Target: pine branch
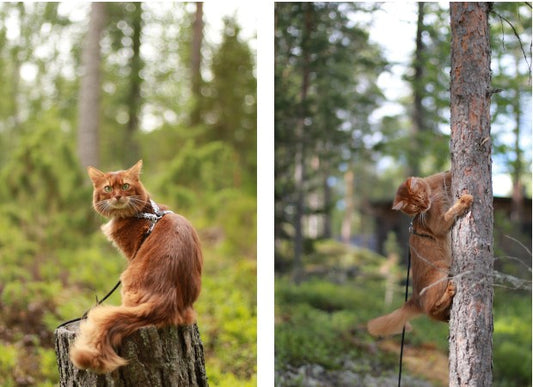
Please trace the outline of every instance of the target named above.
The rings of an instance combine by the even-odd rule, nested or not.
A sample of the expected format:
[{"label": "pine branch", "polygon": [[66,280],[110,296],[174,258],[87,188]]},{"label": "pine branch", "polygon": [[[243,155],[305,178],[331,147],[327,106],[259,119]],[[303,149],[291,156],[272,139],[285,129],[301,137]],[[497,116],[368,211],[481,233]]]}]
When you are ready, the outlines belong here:
[{"label": "pine branch", "polygon": [[[502,273],[495,270],[493,272],[493,276],[494,280],[502,283],[500,284],[494,284],[494,286],[498,286],[516,290],[526,290],[531,292],[532,288],[532,282],[528,280],[521,279],[508,274]],[[504,285],[505,282],[511,285],[511,286]]]}]

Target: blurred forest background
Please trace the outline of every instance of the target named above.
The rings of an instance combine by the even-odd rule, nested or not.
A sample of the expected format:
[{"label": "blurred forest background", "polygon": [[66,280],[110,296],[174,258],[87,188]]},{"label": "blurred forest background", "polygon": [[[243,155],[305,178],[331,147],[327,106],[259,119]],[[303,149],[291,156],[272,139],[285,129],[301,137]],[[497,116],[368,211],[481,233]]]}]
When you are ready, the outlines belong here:
[{"label": "blurred forest background", "polygon": [[[409,64],[390,60],[383,41],[379,42],[369,31],[384,13],[391,12],[386,3],[276,3],[275,12],[275,156],[276,384],[281,386],[314,385],[396,385],[399,338],[376,340],[367,335],[365,324],[371,318],[390,311],[402,303],[409,219],[390,210],[397,186],[409,175],[425,176],[449,168],[449,109],[450,35],[448,6],[443,3],[401,3],[414,9],[408,21],[393,13],[390,19],[414,25]],[[494,383],[499,386],[531,386],[531,3],[495,3],[490,16],[493,82],[492,115],[493,175],[506,177],[510,183],[503,196],[495,199],[495,274],[496,290],[494,306]],[[422,319],[415,321],[413,332],[407,335],[406,364],[410,386],[447,386],[447,326]],[[384,86],[401,67],[407,91],[395,101],[387,99]],[[387,26],[387,39],[401,46],[395,25]],[[502,179],[494,179],[495,191],[502,193]]]},{"label": "blurred forest background", "polygon": [[[59,383],[52,334],[58,323],[80,316],[113,286],[127,262],[105,239],[98,226],[105,221],[91,210],[92,188],[84,167],[90,163],[104,170],[126,169],[139,159],[144,159],[143,182],[154,198],[189,218],[198,230],[203,244],[205,263],[202,294],[196,305],[210,386],[247,386],[256,384],[256,112],[255,37],[243,39],[237,17],[226,17],[216,43],[206,33],[203,3],[1,3],[0,8],[0,237],[0,386],[51,386]],[[108,303],[119,304],[118,293]]]}]

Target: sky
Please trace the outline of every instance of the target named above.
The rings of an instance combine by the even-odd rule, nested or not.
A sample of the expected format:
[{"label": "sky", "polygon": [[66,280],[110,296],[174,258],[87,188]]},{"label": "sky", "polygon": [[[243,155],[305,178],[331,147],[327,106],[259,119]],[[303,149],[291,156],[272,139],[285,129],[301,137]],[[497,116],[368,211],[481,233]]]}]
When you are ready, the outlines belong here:
[{"label": "sky", "polygon": [[[387,60],[396,64],[391,67],[391,71],[383,73],[378,79],[378,84],[383,91],[388,102],[384,104],[374,113],[373,118],[377,120],[384,116],[404,113],[403,107],[394,101],[410,93],[410,86],[402,78],[415,47],[416,22],[417,18],[417,2],[384,2],[380,10],[371,15],[360,15],[362,21],[367,21],[370,17],[374,21],[369,29],[371,41],[380,45],[384,50],[384,55]],[[511,192],[512,186],[511,178],[504,170],[503,161],[495,158],[493,162],[493,191],[495,196],[507,196]],[[526,151],[531,157],[531,133],[524,133],[522,139]],[[514,136],[510,135],[504,140],[511,145],[514,140]],[[443,8],[448,6],[448,2],[440,2]],[[525,119],[531,124],[531,114]]]},{"label": "sky", "polygon": [[215,43],[220,43],[220,32],[223,26],[223,16],[235,16],[241,28],[241,37],[245,40],[250,42],[251,47],[255,50],[258,47],[254,38],[257,34],[258,18],[257,4],[253,1],[220,1],[212,0],[204,3],[204,17],[206,24],[206,35]]}]

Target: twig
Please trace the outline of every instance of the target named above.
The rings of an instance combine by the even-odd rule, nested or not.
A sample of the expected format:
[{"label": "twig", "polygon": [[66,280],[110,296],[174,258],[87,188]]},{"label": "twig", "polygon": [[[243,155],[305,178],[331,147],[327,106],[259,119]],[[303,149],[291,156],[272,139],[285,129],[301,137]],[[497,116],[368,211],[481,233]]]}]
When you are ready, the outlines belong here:
[{"label": "twig", "polygon": [[[502,284],[494,283],[493,281],[493,286],[496,286],[511,289],[518,290],[518,289],[532,291],[532,282],[530,281],[518,278],[511,275],[502,273],[494,270],[492,274],[493,279],[501,281],[502,283],[507,282],[512,286],[507,286]],[[457,279],[468,274],[475,273],[476,271],[470,270],[450,277],[446,276],[436,281],[425,287],[420,291],[419,296],[421,296],[429,289],[439,284],[444,281]]]},{"label": "twig", "polygon": [[531,267],[527,265],[527,263],[516,257],[510,256],[503,256],[501,257],[495,257],[494,260],[501,260],[506,259],[515,261],[519,263],[525,267],[529,272],[533,271]]},{"label": "twig", "polygon": [[521,242],[515,238],[508,235],[504,234],[505,237],[512,240],[517,243],[525,250],[526,250],[529,255],[531,255],[532,254],[530,250]]},{"label": "twig", "polygon": [[419,296],[421,296],[429,289],[433,287],[446,280],[450,280],[459,278],[465,275],[472,273],[476,272],[475,271],[469,270],[451,277],[447,276],[440,279],[423,288],[419,294]]},{"label": "twig", "polygon": [[[512,289],[518,289],[531,291],[532,287],[531,281],[526,280],[515,277],[511,275],[502,273],[495,270],[493,274],[494,279],[499,280],[502,282],[508,282],[513,286]],[[495,284],[495,286],[508,287],[504,285]]]},{"label": "twig", "polygon": [[[528,67],[530,78],[531,80],[531,64],[528,62],[527,55],[523,47],[523,44],[521,39],[513,24],[506,18],[493,10],[494,14],[498,17],[500,18],[500,23],[503,19],[510,26],[516,38],[518,39],[520,48],[522,52],[525,61]],[[505,48],[505,44],[504,42],[504,46]],[[503,36],[503,31],[502,34]]]}]

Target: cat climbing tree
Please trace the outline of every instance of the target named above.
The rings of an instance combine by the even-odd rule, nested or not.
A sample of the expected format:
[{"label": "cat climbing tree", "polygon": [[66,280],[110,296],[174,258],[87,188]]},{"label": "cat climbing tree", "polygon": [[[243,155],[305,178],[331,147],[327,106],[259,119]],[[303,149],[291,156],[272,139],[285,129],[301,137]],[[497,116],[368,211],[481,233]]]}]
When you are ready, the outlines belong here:
[{"label": "cat climbing tree", "polygon": [[75,322],[59,327],[55,332],[55,346],[60,378],[60,387],[82,386],[87,387],[97,386],[101,387],[112,386],[116,387],[139,386],[153,386],[208,387],[202,344],[197,325],[183,326],[171,326],[163,328],[148,327],[140,329],[125,339],[118,351],[119,355],[129,360],[129,364],[107,374],[98,374],[77,369],[69,359],[69,349],[79,329],[79,322]]}]

